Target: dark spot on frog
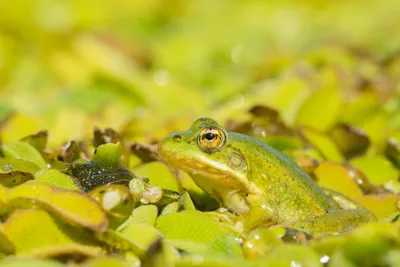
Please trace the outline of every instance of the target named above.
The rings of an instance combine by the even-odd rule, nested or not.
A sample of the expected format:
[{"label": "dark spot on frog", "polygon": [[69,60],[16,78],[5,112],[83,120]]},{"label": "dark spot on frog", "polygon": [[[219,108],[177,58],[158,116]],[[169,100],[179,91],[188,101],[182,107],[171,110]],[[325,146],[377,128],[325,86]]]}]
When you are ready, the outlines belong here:
[{"label": "dark spot on frog", "polygon": [[125,199],[123,202],[123,205],[128,205],[129,203],[129,199]]},{"label": "dark spot on frog", "polygon": [[182,139],[181,135],[177,134],[173,136],[173,139],[176,140],[181,140]]},{"label": "dark spot on frog", "polygon": [[97,147],[94,151],[94,154],[98,153],[97,152]]},{"label": "dark spot on frog", "polygon": [[99,190],[99,194],[104,194],[105,192],[105,190],[101,190],[100,192]]},{"label": "dark spot on frog", "polygon": [[187,139],[187,144],[191,144],[191,143],[196,141],[196,139],[189,139],[188,141]]},{"label": "dark spot on frog", "polygon": [[14,183],[16,183],[16,180],[11,181]]}]

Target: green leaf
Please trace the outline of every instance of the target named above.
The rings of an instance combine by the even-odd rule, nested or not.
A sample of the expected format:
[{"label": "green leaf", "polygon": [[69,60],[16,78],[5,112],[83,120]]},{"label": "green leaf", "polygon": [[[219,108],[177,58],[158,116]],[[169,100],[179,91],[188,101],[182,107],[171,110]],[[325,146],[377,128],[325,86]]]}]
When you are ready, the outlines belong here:
[{"label": "green leaf", "polygon": [[48,210],[64,218],[71,223],[80,225],[88,228],[94,231],[105,231],[108,226],[107,218],[104,212],[96,201],[88,195],[84,193],[71,190],[62,189],[43,184],[25,184],[18,186],[9,191],[9,200],[14,207],[29,208],[36,205],[41,204]]},{"label": "green leaf", "polygon": [[383,156],[378,155],[376,156],[365,156],[353,159],[350,162],[352,165],[358,168],[366,175],[370,182],[376,185],[382,185],[389,181],[398,179],[400,172],[392,164],[387,158]]},{"label": "green leaf", "polygon": [[19,267],[23,266],[36,267],[65,267],[65,265],[57,261],[48,259],[24,259],[12,257],[11,258],[3,259],[1,262],[1,266],[4,267]]},{"label": "green leaf", "polygon": [[45,168],[46,167],[46,163],[41,155],[34,147],[29,144],[25,142],[20,141],[17,141],[8,143],[2,145],[2,150],[5,156],[11,158],[20,159],[31,162],[35,164],[39,167],[41,168]]},{"label": "green leaf", "polygon": [[296,125],[307,126],[320,131],[325,131],[335,124],[342,100],[339,89],[336,87],[327,87],[318,90],[313,93],[303,104],[299,110],[296,119]]},{"label": "green leaf", "polygon": [[159,217],[156,223],[156,228],[160,230],[165,237],[176,247],[191,252],[201,252],[205,251],[212,240],[217,236],[223,234],[233,233],[221,223],[209,216],[201,212],[192,210],[187,210],[179,213],[169,213]]},{"label": "green leaf", "polygon": [[237,237],[229,234],[222,234],[214,238],[209,245],[207,252],[207,253],[232,258],[238,259],[242,259],[244,258],[242,248]]},{"label": "green leaf", "polygon": [[98,146],[96,149],[93,156],[93,161],[101,165],[115,165],[120,163],[121,161],[121,147],[120,143],[115,144],[111,143],[106,144]]},{"label": "green leaf", "polygon": [[120,235],[128,240],[140,248],[146,251],[150,245],[158,239],[161,238],[161,234],[157,229],[152,226],[148,224],[142,223],[131,223],[120,232]]},{"label": "green leaf", "polygon": [[17,253],[22,253],[34,256],[46,256],[50,257],[58,254],[77,253],[85,255],[96,256],[103,254],[101,248],[95,246],[95,240],[86,232],[81,228],[75,228],[67,224],[52,216],[45,211],[40,209],[33,209],[29,210],[21,210],[14,213],[6,220],[4,227],[4,232],[8,238],[15,246]]},{"label": "green leaf", "polygon": [[0,172],[7,172],[15,170],[34,174],[35,173],[40,169],[35,163],[25,160],[13,158],[0,158]]},{"label": "green leaf", "polygon": [[331,139],[331,138],[326,135],[313,130],[309,128],[302,128],[301,131],[302,136],[306,138],[324,157],[328,160],[339,162],[343,162],[344,161],[344,157],[343,156],[338,149],[336,145]]},{"label": "green leaf", "polygon": [[74,190],[80,190],[80,189],[74,182],[73,178],[67,174],[63,173],[56,169],[43,169],[35,174],[36,178],[34,182],[42,183],[60,188]]}]

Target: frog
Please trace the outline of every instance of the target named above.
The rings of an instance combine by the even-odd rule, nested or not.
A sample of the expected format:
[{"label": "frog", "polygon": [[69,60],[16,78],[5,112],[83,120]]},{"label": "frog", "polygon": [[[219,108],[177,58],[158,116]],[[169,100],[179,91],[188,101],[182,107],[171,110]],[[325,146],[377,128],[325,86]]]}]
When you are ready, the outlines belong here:
[{"label": "frog", "polygon": [[172,133],[163,138],[158,145],[158,152],[169,166],[180,169],[189,174],[196,185],[206,193],[217,199],[223,207],[227,209],[235,215],[234,227],[244,234],[261,227],[281,226],[294,228],[313,233],[342,233],[350,231],[359,226],[376,220],[375,214],[363,207],[353,200],[337,191],[321,187],[300,167],[290,157],[266,144],[259,139],[240,133],[228,131],[211,118],[200,118],[193,123],[189,130]]}]

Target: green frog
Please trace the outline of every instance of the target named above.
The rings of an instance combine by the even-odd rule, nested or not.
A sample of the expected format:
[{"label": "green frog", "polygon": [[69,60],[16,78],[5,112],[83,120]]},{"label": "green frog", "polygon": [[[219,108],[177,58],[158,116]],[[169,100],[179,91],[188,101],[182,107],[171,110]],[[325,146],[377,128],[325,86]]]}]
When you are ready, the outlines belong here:
[{"label": "green frog", "polygon": [[243,233],[247,233],[255,228],[276,225],[292,227],[312,232],[335,233],[345,232],[365,223],[376,220],[375,215],[370,211],[362,207],[354,201],[338,192],[318,186],[305,171],[298,166],[292,159],[255,138],[243,134],[227,131],[211,118],[200,118],[194,122],[189,130],[170,134],[161,141],[158,147],[158,151],[167,164],[185,171],[202,190],[213,196],[225,207],[236,215],[236,227]]}]

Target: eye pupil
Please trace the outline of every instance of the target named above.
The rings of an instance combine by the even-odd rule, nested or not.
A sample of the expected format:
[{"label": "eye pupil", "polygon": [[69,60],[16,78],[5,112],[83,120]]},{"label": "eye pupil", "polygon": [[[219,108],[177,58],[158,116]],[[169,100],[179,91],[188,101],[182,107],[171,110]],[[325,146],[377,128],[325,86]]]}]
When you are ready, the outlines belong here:
[{"label": "eye pupil", "polygon": [[204,138],[205,136],[205,140],[206,139],[210,141],[214,139],[216,136],[214,133],[209,133],[205,134]]}]

